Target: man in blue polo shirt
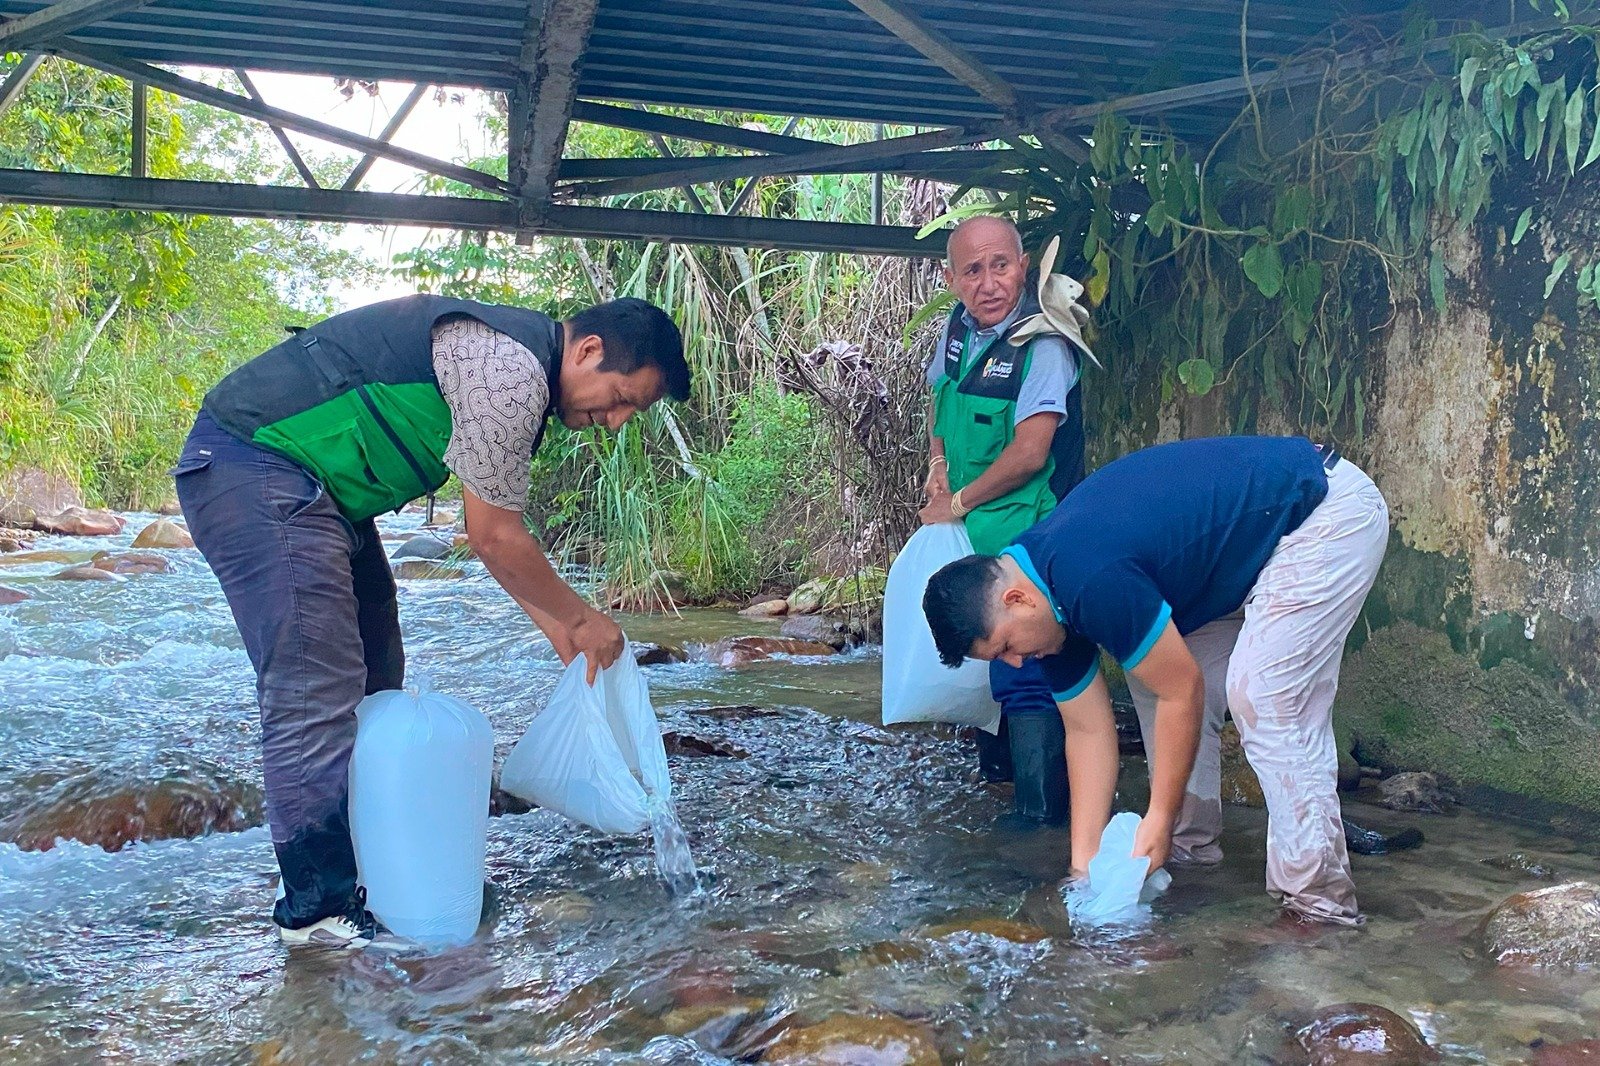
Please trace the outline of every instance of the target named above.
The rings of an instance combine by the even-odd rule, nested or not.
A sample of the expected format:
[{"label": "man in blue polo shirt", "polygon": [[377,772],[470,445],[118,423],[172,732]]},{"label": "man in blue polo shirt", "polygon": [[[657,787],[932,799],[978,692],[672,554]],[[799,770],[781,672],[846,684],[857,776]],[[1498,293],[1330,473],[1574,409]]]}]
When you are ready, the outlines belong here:
[{"label": "man in blue polo shirt", "polygon": [[1101,648],[1121,663],[1143,705],[1151,779],[1151,802],[1136,839],[1135,855],[1150,855],[1152,870],[1167,861],[1205,863],[1220,860],[1219,736],[1225,711],[1231,710],[1247,756],[1261,783],[1269,810],[1267,888],[1288,910],[1305,919],[1344,924],[1360,923],[1336,793],[1337,761],[1331,718],[1342,647],[1380,566],[1388,536],[1387,507],[1370,478],[1335,452],[1300,438],[1235,437],[1180,442],[1138,451],[1098,470],[998,556],[974,556],[950,564],[932,578],[923,602],[942,660],[952,666],[966,657],[1017,664],[1038,657],[1063,717],[1071,790],[1072,866],[1085,871],[1109,816],[1119,764],[1108,689],[1097,668]]}]

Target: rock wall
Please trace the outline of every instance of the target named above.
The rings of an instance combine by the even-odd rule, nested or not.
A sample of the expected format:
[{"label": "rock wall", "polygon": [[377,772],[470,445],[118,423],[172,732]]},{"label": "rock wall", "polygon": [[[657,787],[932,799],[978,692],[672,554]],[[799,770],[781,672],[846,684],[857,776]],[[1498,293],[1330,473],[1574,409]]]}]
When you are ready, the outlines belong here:
[{"label": "rock wall", "polygon": [[[1600,165],[1567,182],[1532,180],[1502,183],[1488,217],[1471,232],[1447,239],[1448,310],[1401,308],[1365,352],[1350,353],[1366,372],[1366,439],[1339,439],[1342,450],[1372,474],[1390,503],[1395,527],[1384,569],[1351,641],[1336,716],[1364,760],[1392,769],[1435,769],[1481,799],[1519,797],[1547,815],[1553,807],[1600,812],[1600,531],[1600,310],[1578,304],[1576,269],[1600,248]],[[1152,441],[1235,431],[1237,410],[1253,410],[1246,428],[1263,433],[1297,432],[1255,383],[1234,377],[1223,390],[1162,405],[1134,399],[1127,424],[1098,428],[1101,456]],[[1546,301],[1543,294],[1551,262],[1571,248],[1574,262]],[[1532,205],[1535,221],[1517,246],[1509,241],[1518,215]]]}]

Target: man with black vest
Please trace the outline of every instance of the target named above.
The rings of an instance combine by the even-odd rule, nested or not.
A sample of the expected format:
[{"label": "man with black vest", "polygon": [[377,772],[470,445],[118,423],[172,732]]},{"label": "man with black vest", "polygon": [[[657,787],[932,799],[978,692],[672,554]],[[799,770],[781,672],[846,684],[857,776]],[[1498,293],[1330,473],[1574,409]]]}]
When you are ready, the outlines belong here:
[{"label": "man with black vest", "polygon": [[665,312],[640,300],[618,299],[559,322],[535,311],[420,294],[342,313],[303,330],[228,374],[207,395],[174,471],[178,496],[192,536],[221,583],[258,680],[268,818],[283,880],[273,918],[285,943],[362,948],[377,928],[358,886],[347,811],[347,773],[356,730],[355,707],[366,694],[403,686],[404,663],[394,582],[373,518],[441,487],[452,472],[462,483],[464,519],[471,544],[491,573],[545,634],[564,663],[585,653],[591,678],[620,655],[624,638],[618,624],[589,605],[559,577],[521,518],[529,492],[530,463],[552,413],[573,429],[603,425],[611,431],[665,396],[686,400],[691,382],[679,332]]},{"label": "man with black vest", "polygon": [[[958,224],[948,239],[944,280],[959,298],[946,323],[927,373],[933,391],[927,504],[920,514],[925,525],[962,518],[977,553],[994,555],[1045,515],[1084,477],[1084,431],[1079,384],[1079,353],[1088,354],[1071,298],[1047,315],[1026,285],[1029,263],[1015,225],[1000,216],[978,216]],[[1035,661],[1016,667],[998,661],[991,663],[991,691],[1003,709],[999,736],[978,733],[980,768],[987,779],[1015,781],[1015,813],[1026,822],[1060,823],[1068,814],[1064,730],[1051,691]],[[1046,286],[1066,282],[1073,298],[1083,290],[1066,277],[1051,278],[1049,261],[1042,271]]]}]

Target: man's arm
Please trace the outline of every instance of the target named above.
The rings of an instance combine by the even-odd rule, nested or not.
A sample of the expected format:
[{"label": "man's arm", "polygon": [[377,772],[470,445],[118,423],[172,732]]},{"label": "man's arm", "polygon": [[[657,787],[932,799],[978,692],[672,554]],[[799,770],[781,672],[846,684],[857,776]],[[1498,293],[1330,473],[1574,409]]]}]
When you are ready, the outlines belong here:
[{"label": "man's arm", "polygon": [[950,492],[948,473],[948,462],[946,458],[943,438],[935,435],[935,405],[930,403],[927,418],[929,441],[929,465],[928,476],[924,486],[925,495],[930,502],[942,496],[948,496]]},{"label": "man's arm", "polygon": [[470,544],[491,573],[549,638],[564,662],[571,662],[580,652],[586,655],[590,684],[599,670],[609,666],[621,655],[624,641],[621,629],[613,620],[588,605],[554,570],[537,540],[526,530],[520,512],[491,506],[467,488],[463,489],[464,514]]},{"label": "man's arm", "polygon": [[1109,691],[1103,677],[1097,671],[1082,693],[1057,704],[1065,729],[1065,750],[1069,780],[1070,806],[1071,864],[1073,876],[1085,876],[1089,862],[1097,852],[1101,836],[1110,817],[1119,769],[1119,750]]},{"label": "man's arm", "polygon": [[[1050,456],[1050,447],[1061,416],[1050,412],[1043,412],[1025,419],[1015,427],[1015,435],[1012,441],[980,476],[960,490],[964,507],[969,510],[1005,495],[1026,483],[1044,467]],[[921,512],[925,523],[954,521],[955,517],[950,508],[950,496],[935,499]]]},{"label": "man's arm", "polygon": [[1156,696],[1154,751],[1150,753],[1151,793],[1149,808],[1136,836],[1134,855],[1150,855],[1152,871],[1165,863],[1170,849],[1173,829],[1184,800],[1197,749],[1204,709],[1204,676],[1174,624],[1170,620],[1146,656],[1129,671]]}]

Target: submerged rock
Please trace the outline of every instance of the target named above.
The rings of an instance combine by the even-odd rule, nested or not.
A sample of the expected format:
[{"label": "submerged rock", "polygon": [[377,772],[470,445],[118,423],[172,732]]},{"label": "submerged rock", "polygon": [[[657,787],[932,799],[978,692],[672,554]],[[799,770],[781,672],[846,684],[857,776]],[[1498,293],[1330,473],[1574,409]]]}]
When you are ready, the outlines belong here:
[{"label": "submerged rock", "polygon": [[116,582],[124,579],[108,569],[85,563],[67,568],[53,575],[55,579],[62,580]]},{"label": "submerged rock", "polygon": [[726,638],[701,648],[697,657],[713,664],[729,668],[769,659],[775,655],[822,656],[835,654],[835,648],[821,643],[772,637],[749,636]]},{"label": "submerged rock", "polygon": [[1486,858],[1479,861],[1483,864],[1498,869],[1527,876],[1538,880],[1553,880],[1559,875],[1554,868],[1538,861],[1523,853],[1513,853],[1505,855]]},{"label": "submerged rock", "polygon": [[1585,967],[1600,963],[1600,886],[1580,880],[1509,896],[1483,920],[1478,937],[1486,954],[1499,964],[1563,967]]},{"label": "submerged rock", "polygon": [[0,586],[0,606],[9,605],[25,601],[31,597],[28,594],[17,589],[11,588],[7,586]]},{"label": "submerged rock", "polygon": [[163,516],[172,517],[178,517],[182,515],[182,510],[181,505],[177,499],[171,499],[162,503],[157,509],[157,513]]},{"label": "submerged rock", "polygon": [[828,1017],[816,1025],[788,1029],[771,1044],[761,1058],[761,1062],[811,1066],[937,1066],[941,1061],[931,1031],[895,1016],[839,1014]]},{"label": "submerged rock", "polygon": [[938,939],[957,934],[982,935],[1021,944],[1035,943],[1049,939],[1049,935],[1043,928],[1017,920],[993,917],[982,917],[972,919],[947,921],[930,926],[921,931],[921,935],[930,939]]},{"label": "submerged rock", "polygon": [[785,620],[779,631],[781,637],[825,644],[836,650],[842,650],[851,642],[851,626],[847,621],[826,614],[807,614],[792,617]]},{"label": "submerged rock", "polygon": [[1232,722],[1227,722],[1221,733],[1221,797],[1224,803],[1248,807],[1260,808],[1265,807],[1264,795],[1257,776],[1249,764],[1243,751],[1241,738]]},{"label": "submerged rock", "polygon": [[409,538],[395,550],[391,556],[392,560],[411,559],[436,560],[445,558],[452,552],[452,544],[431,534],[419,534]]},{"label": "submerged rock", "polygon": [[0,535],[0,554],[20,552],[32,547],[31,542],[7,535]]},{"label": "submerged rock", "polygon": [[170,563],[165,557],[145,552],[97,552],[89,564],[97,569],[120,575],[136,575],[166,573],[170,571]]},{"label": "submerged rock", "polygon": [[466,570],[459,566],[430,560],[413,558],[403,560],[393,567],[394,577],[402,579],[457,579],[465,576]]},{"label": "submerged rock", "polygon": [[666,731],[661,734],[667,756],[705,756],[742,759],[749,757],[749,753],[727,742],[699,737],[674,731]]},{"label": "submerged rock", "polygon": [[1383,855],[1393,851],[1412,849],[1421,845],[1425,839],[1421,831],[1411,826],[1388,834],[1367,828],[1344,818],[1342,822],[1347,848],[1351,853],[1366,855]]},{"label": "submerged rock", "polygon": [[634,642],[632,646],[637,663],[642,666],[662,665],[687,662],[689,657],[686,651],[677,645],[642,642]]},{"label": "submerged rock", "polygon": [[113,535],[121,532],[125,524],[125,520],[109,511],[88,509],[78,506],[70,506],[56,514],[36,516],[33,527],[43,532],[60,535],[85,536]]},{"label": "submerged rock", "polygon": [[753,603],[741,610],[739,614],[746,617],[759,618],[781,617],[787,614],[789,610],[788,600],[780,598],[774,598]]},{"label": "submerged rock", "polygon": [[14,565],[21,566],[49,563],[77,563],[83,561],[84,553],[53,549],[48,550],[26,551],[8,555],[0,562],[8,566]]},{"label": "submerged rock", "polygon": [[1450,812],[1455,806],[1455,798],[1443,788],[1433,774],[1426,772],[1402,772],[1385,779],[1379,785],[1383,806],[1400,811],[1444,814]]},{"label": "submerged rock", "polygon": [[1295,1040],[1309,1057],[1309,1066],[1358,1066],[1384,1064],[1391,1066],[1412,1066],[1439,1061],[1439,1053],[1430,1047],[1413,1024],[1393,1011],[1372,1004],[1348,1003],[1323,1009],[1307,1024],[1295,1031]]},{"label": "submerged rock", "polygon": [[1558,1044],[1541,1043],[1533,1049],[1530,1066],[1577,1066],[1600,1063],[1600,1039],[1584,1039],[1571,1042]]},{"label": "submerged rock", "polygon": [[174,522],[164,518],[147,525],[132,541],[132,548],[184,549],[194,547],[193,539],[185,528]]},{"label": "submerged rock", "polygon": [[38,795],[0,823],[0,838],[27,850],[49,850],[62,837],[116,851],[132,842],[195,837],[211,832],[234,832],[262,824],[263,798],[257,786],[235,779],[218,769],[187,758],[163,772],[157,767],[155,780],[131,780],[128,768],[95,769],[62,780]]}]

